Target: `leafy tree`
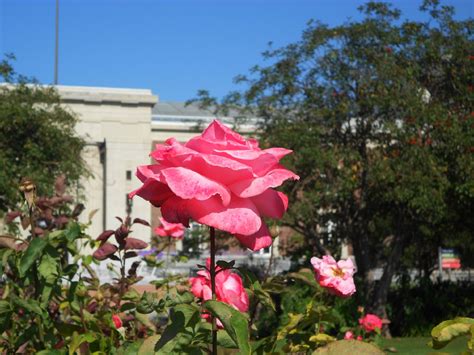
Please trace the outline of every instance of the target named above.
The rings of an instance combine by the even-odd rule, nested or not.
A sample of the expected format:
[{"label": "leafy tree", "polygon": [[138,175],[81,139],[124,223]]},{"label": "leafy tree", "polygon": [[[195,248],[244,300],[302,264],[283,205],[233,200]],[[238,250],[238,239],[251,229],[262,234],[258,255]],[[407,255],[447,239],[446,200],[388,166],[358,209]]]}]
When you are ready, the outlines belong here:
[{"label": "leafy tree", "polygon": [[[301,246],[293,252],[295,257],[316,255],[330,251],[337,254],[341,241],[352,245],[362,283],[358,293],[366,296],[369,310],[384,316],[388,290],[394,275],[406,269],[417,267],[429,273],[437,261],[436,255],[438,246],[457,246],[468,263],[474,243],[474,161],[472,157],[474,140],[473,85],[474,21],[469,19],[461,21],[454,18],[454,8],[440,5],[438,0],[426,0],[419,9],[430,17],[426,22],[400,20],[401,13],[385,2],[369,2],[358,9],[365,15],[361,21],[349,21],[335,28],[311,20],[299,41],[278,49],[270,49],[262,54],[269,65],[253,67],[248,76],[239,76],[236,81],[247,86],[244,91],[231,93],[220,103],[201,90],[198,100],[204,105],[213,105],[221,112],[240,107],[243,115],[261,118],[261,135],[269,145],[281,145],[295,150],[285,162],[302,177],[288,189],[291,207],[283,222],[304,237]],[[374,281],[370,271],[381,267],[383,272],[380,280]]]},{"label": "leafy tree", "polygon": [[22,177],[28,177],[34,181],[38,189],[38,194],[45,195],[51,193],[55,178],[62,174],[66,175],[70,184],[77,185],[81,176],[87,173],[85,162],[81,158],[81,152],[85,143],[82,138],[78,137],[74,129],[78,119],[60,103],[60,98],[54,87],[40,85],[35,81],[17,74],[11,64],[14,57],[10,55],[0,62],[0,75],[4,82],[0,87],[0,167],[0,213],[14,207],[22,199],[17,189]]}]

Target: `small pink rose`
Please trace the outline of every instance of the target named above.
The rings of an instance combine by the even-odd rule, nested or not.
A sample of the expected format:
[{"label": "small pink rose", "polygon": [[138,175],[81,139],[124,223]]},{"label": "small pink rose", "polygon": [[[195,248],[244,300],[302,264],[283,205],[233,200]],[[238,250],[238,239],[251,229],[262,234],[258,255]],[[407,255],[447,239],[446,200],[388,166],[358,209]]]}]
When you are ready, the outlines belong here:
[{"label": "small pink rose", "polygon": [[272,238],[263,218],[281,218],[288,207],[288,197],[275,189],[288,179],[300,179],[297,175],[279,164],[280,159],[289,154],[291,150],[280,148],[261,149],[255,139],[246,139],[215,119],[201,134],[182,144],[173,138],[166,140],[165,144],[159,144],[151,154],[156,163],[151,165],[139,166],[136,174],[143,184],[140,188],[130,193],[130,197],[137,195],[148,201],[156,207],[161,207],[162,216],[167,222],[178,223],[188,226],[190,219],[202,224],[233,234],[242,245],[252,250],[258,250],[272,245]]},{"label": "small pink rose", "polygon": [[351,259],[337,261],[331,256],[326,255],[321,259],[314,257],[310,260],[315,271],[315,277],[319,284],[333,294],[340,297],[349,297],[355,293],[356,289],[353,278],[354,270],[354,266]]},{"label": "small pink rose", "polygon": [[122,325],[122,321],[121,318],[117,315],[112,315],[112,320],[116,329],[117,329],[121,328],[123,324]]},{"label": "small pink rose", "polygon": [[185,228],[182,223],[173,223],[167,222],[164,218],[160,217],[159,219],[161,223],[161,225],[155,228],[154,232],[160,236],[165,237],[170,237],[178,239],[180,239],[183,237]]},{"label": "small pink rose", "polygon": [[346,331],[345,336],[344,334],[344,339],[348,340],[353,339],[354,339],[354,335],[352,331]]},{"label": "small pink rose", "polygon": [[357,336],[356,340],[361,341],[363,340],[363,337],[359,335],[360,336]]},{"label": "small pink rose", "polygon": [[359,319],[359,324],[363,327],[366,332],[371,332],[382,328],[382,319],[377,316],[373,314],[366,314],[364,317]]},{"label": "small pink rose", "polygon": [[[249,305],[249,301],[247,293],[244,288],[242,280],[240,276],[230,270],[223,270],[219,267],[216,267],[216,273],[218,270],[215,281],[216,285],[216,298],[217,300],[228,304],[238,311],[243,312],[248,311]],[[206,270],[202,270],[198,272],[198,276],[190,278],[191,290],[194,296],[204,301],[212,299],[210,272]],[[209,270],[210,267],[210,259],[208,258],[206,262],[206,265]],[[202,317],[207,319],[210,316],[205,314]]]}]

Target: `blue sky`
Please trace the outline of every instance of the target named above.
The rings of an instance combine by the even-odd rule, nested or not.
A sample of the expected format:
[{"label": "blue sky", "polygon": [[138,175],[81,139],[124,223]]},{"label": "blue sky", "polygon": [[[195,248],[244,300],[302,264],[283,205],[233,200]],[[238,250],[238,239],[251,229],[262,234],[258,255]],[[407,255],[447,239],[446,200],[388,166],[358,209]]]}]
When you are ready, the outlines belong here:
[{"label": "blue sky", "polygon": [[[149,88],[164,101],[184,101],[193,97],[198,89],[209,89],[213,95],[221,97],[236,87],[231,80],[238,74],[245,74],[251,66],[262,63],[260,53],[267,48],[267,43],[271,41],[278,47],[297,40],[309,19],[313,18],[332,25],[343,23],[348,17],[358,18],[357,8],[364,0],[60,0],[60,26],[59,83],[65,85],[141,88]],[[41,83],[53,83],[55,0],[0,0],[0,53],[15,53],[17,60],[15,66],[19,73],[36,77]],[[417,10],[421,1],[415,0],[394,0],[395,5],[402,10],[406,17],[419,19],[420,15]],[[473,0],[446,0],[442,2],[455,6],[459,18],[473,17]]]}]

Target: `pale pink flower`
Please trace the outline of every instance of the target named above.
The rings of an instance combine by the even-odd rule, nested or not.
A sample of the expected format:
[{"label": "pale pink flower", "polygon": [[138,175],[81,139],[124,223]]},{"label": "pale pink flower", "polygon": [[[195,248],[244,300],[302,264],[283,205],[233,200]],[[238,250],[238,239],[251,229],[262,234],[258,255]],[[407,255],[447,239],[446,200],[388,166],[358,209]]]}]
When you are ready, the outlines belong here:
[{"label": "pale pink flower", "polygon": [[172,137],[163,144],[158,144],[151,154],[156,163],[151,165],[138,166],[137,177],[144,183],[141,187],[131,193],[130,197],[137,195],[148,201],[157,207],[161,207],[162,216],[169,222],[188,225],[190,219],[232,234],[247,248],[257,250],[270,246],[273,240],[263,218],[281,218],[288,207],[288,197],[275,189],[288,179],[300,179],[297,175],[279,164],[279,160],[293,151],[282,148],[261,149],[256,139],[246,139],[215,119],[201,134],[182,144]]},{"label": "pale pink flower", "polygon": [[[244,312],[248,311],[249,305],[249,301],[247,293],[245,290],[241,277],[237,274],[227,269],[223,271],[220,267],[216,267],[216,272],[219,271],[215,277],[216,291],[216,299],[229,305],[240,312]],[[198,276],[190,278],[191,290],[194,296],[204,301],[212,299],[211,284],[210,273],[206,270],[197,271]],[[210,259],[208,258],[206,262],[208,270],[210,266]],[[202,318],[208,318],[208,315],[204,314]]]},{"label": "pale pink flower", "polygon": [[370,314],[366,314],[364,317],[359,319],[359,324],[363,327],[366,332],[371,332],[376,330],[377,329],[381,330],[383,324],[382,319],[377,316],[378,315]]},{"label": "pale pink flower", "polygon": [[353,263],[351,259],[337,261],[331,256],[325,255],[320,259],[316,257],[311,258],[311,262],[315,271],[315,275],[316,279],[321,286],[328,289],[329,292],[340,297],[348,297],[355,293],[356,289],[353,278],[354,271],[355,271]]},{"label": "pale pink flower", "polygon": [[159,219],[161,223],[161,225],[155,228],[154,232],[160,236],[165,237],[170,237],[178,239],[180,239],[183,237],[185,228],[181,223],[173,223],[167,222],[164,218],[160,217]]},{"label": "pale pink flower", "polygon": [[353,339],[354,339],[354,335],[352,331],[346,331],[345,336],[344,334],[344,339],[348,340]]}]

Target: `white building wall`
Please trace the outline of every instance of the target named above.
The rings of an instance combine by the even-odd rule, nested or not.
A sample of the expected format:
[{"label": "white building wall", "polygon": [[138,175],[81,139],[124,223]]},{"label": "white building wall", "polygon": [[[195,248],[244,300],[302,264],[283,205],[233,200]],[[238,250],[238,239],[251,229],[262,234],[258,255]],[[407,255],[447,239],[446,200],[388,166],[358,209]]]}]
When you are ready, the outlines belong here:
[{"label": "white building wall", "polygon": [[[80,119],[76,130],[88,143],[83,156],[93,176],[83,181],[84,191],[84,201],[86,208],[81,217],[83,222],[87,221],[89,213],[96,209],[100,210],[94,216],[88,233],[95,238],[103,231],[104,224],[103,211],[103,166],[100,161],[99,148],[97,144],[105,141],[106,157],[106,188],[105,229],[116,229],[119,223],[114,216],[124,217],[126,213],[126,195],[141,184],[135,176],[136,166],[150,163],[149,156],[151,148],[151,108],[158,100],[149,90],[59,86],[57,88],[64,104],[70,108]],[[132,218],[139,217],[149,221],[151,214],[150,203],[138,198],[133,200]],[[149,228],[138,225],[134,230],[134,236],[145,240],[149,240],[151,232]],[[132,178],[129,182],[126,178],[126,170],[132,171]]]}]

